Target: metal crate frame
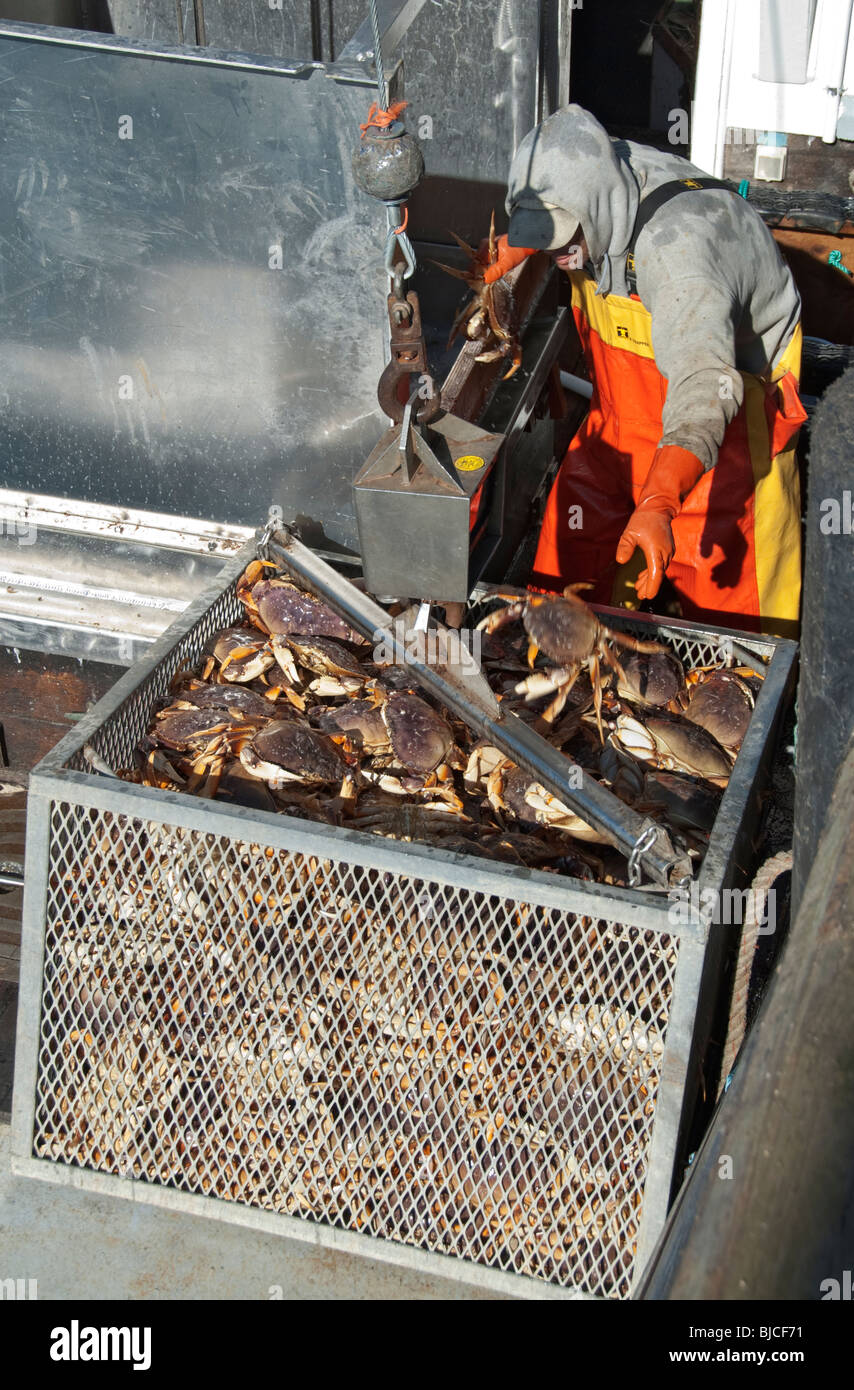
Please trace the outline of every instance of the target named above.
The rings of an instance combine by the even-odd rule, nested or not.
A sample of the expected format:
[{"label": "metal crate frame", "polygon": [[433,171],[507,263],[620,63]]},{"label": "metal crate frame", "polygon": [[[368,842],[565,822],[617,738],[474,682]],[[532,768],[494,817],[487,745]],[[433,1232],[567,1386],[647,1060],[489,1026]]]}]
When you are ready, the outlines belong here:
[{"label": "metal crate frame", "polygon": [[[539,909],[575,914],[618,928],[653,932],[676,943],[677,955],[643,1182],[641,1212],[631,1279],[635,1287],[663,1226],[679,1167],[685,1129],[691,1114],[728,939],[725,928],[710,929],[701,912],[676,929],[667,919],[668,901],[659,894],[588,883],[344,829],[236,807],[118,781],[81,770],[83,744],[92,743],[133,703],[148,711],[182,660],[195,660],[209,632],[211,607],[223,600],[256,550],[253,543],[235,557],[142,658],[33,771],[29,788],[22,960],[12,1131],[12,1166],[20,1174],[231,1222],[461,1281],[469,1286],[525,1298],[586,1298],[603,1296],[394,1240],[114,1174],[34,1155],[53,811],[60,803],[239,841],[271,848],[426,881],[444,888],[520,901]],[[698,879],[698,888],[720,891],[742,885],[760,785],[773,749],[775,729],[793,682],[797,644],[786,640],[731,633],[742,645],[770,659],[747,735],[723,799]],[[708,639],[710,652],[723,631],[681,621],[667,625],[693,644]],[[648,633],[651,624],[640,616],[609,616],[609,620]]]}]

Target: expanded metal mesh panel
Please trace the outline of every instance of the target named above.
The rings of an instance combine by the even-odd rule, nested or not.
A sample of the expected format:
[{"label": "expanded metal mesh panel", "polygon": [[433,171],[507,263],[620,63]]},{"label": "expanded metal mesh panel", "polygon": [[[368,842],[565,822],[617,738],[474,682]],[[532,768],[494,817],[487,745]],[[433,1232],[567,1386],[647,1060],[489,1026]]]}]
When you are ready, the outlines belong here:
[{"label": "expanded metal mesh panel", "polygon": [[[700,668],[725,667],[728,663],[726,651],[722,649],[719,643],[687,636],[666,638],[666,644],[680,660],[686,672]],[[613,623],[608,624],[643,639],[656,638],[656,633],[651,633],[647,624]]]},{"label": "expanded metal mesh panel", "polygon": [[33,1151],[36,1156],[338,1226],[611,1297],[629,1293],[678,949],[676,937],[414,876],[224,837],[62,802],[53,805]]},{"label": "expanded metal mesh panel", "polygon": [[[90,746],[115,770],[129,769],[133,765],[134,751],[148,728],[155,702],[167,693],[171,681],[179,669],[194,667],[207,643],[224,628],[245,621],[245,611],[237,596],[235,582],[216,598],[190,630],[177,640],[151,674],[97,731],[90,740]],[[90,765],[82,752],[77,752],[66,764],[69,768],[88,772]]]}]

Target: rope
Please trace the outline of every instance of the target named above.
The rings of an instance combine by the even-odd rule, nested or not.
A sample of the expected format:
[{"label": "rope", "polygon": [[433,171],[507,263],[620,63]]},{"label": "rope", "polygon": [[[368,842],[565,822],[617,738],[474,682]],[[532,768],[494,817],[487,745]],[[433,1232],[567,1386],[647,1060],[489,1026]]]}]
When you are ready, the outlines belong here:
[{"label": "rope", "polygon": [[408,104],[405,100],[393,104],[388,109],[382,108],[376,102],[371,105],[366,122],[359,125],[363,137],[369,128],[385,129],[393,123]]},{"label": "rope", "polygon": [[727,1034],[722,1061],[718,1100],[724,1090],[743,1042],[746,1030],[748,993],[755,949],[758,941],[760,923],[764,914],[768,891],[781,874],[792,868],[793,858],[791,850],[770,857],[759,869],[749,891],[736,968]]},{"label": "rope", "polygon": [[370,0],[370,18],[373,38],[374,52],[374,61],[377,79],[378,105],[381,111],[385,111],[388,104],[388,94],[383,65],[382,49],[377,0]]},{"label": "rope", "polygon": [[841,250],[836,249],[829,252],[828,257],[828,263],[835,268],[841,271],[850,277],[853,273],[846,267],[842,259],[842,255]]}]

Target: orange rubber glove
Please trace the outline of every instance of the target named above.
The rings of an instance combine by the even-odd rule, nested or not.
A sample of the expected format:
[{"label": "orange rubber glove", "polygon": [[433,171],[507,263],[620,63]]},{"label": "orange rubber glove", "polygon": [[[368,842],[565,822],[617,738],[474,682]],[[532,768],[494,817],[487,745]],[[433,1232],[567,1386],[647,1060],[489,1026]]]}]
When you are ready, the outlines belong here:
[{"label": "orange rubber glove", "polygon": [[680,510],[684,500],[704,472],[702,463],[693,453],[678,446],[664,446],[657,450],[637,505],[620,539],[616,553],[618,565],[629,561],[636,547],[641,547],[648,567],[638,575],[636,590],[639,599],[652,599],[658,592],[667,569],[673,558],[674,542],[670,523]]},{"label": "orange rubber glove", "polygon": [[[508,246],[507,234],[502,234],[497,241],[497,248],[498,256],[496,262],[486,270],[483,277],[486,284],[494,283],[525,260],[531,255],[536,254],[533,248],[513,247]],[[486,255],[488,255],[488,243],[485,243]],[[483,242],[479,252],[484,253]]]}]

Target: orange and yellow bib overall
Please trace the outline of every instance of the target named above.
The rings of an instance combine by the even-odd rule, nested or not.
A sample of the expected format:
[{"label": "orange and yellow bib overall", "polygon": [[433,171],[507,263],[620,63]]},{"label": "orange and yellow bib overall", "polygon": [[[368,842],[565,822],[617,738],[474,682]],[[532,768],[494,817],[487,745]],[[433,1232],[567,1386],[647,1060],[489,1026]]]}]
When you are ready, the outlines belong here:
[{"label": "orange and yellow bib overall", "polygon": [[[726,430],[715,466],[698,481],[672,524],[676,552],[667,574],[679,596],[684,617],[754,631],[796,635],[801,582],[800,493],[795,447],[797,433],[806,416],[798,394],[802,336],[799,325],[768,381],[744,372],[744,403]],[[655,365],[649,312],[637,297],[596,296],[594,280],[582,272],[570,272],[573,311],[594,388],[589,413],[570,445],[548,500],[532,576],[534,586],[557,591],[573,581],[592,581],[596,587],[584,597],[604,603],[637,602],[628,586],[645,563],[638,550],[629,565],[618,568],[614,559],[618,541],[640,495],[662,433],[662,412],[668,384]]]}]

